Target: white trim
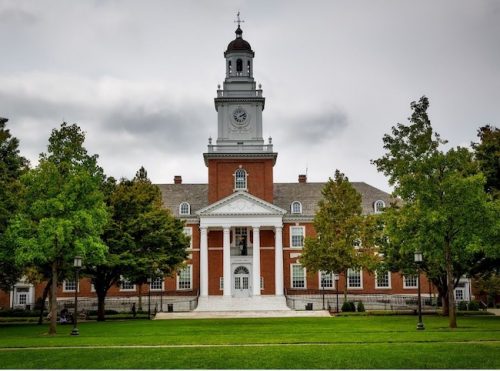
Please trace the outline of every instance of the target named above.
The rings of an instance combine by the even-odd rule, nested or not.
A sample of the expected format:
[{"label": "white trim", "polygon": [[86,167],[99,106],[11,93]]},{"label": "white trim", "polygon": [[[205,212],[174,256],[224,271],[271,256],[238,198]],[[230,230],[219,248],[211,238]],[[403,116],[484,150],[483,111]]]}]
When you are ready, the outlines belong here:
[{"label": "white trim", "polygon": [[375,274],[375,288],[378,289],[391,289],[392,287],[392,275],[390,271],[386,271],[385,273],[387,273],[388,277],[388,286],[378,286],[378,271],[376,271]]},{"label": "white trim", "polygon": [[120,278],[119,291],[124,292],[131,292],[136,291],[136,286],[134,283],[132,289],[127,289],[123,288],[123,283],[132,283],[127,279],[126,279],[122,276],[120,276]]},{"label": "white trim", "polygon": [[[322,279],[321,281],[322,274],[328,275],[326,272],[320,271],[318,273],[318,286],[321,290],[322,288]],[[325,286],[324,288],[327,289],[335,289],[335,285],[334,274],[332,273],[330,273],[332,285],[330,286]]]},{"label": "white trim", "polygon": [[165,280],[164,277],[158,277],[153,280],[156,280],[161,279],[161,288],[153,288],[150,286],[154,283],[152,281],[149,285],[149,290],[150,288],[151,292],[160,291],[164,291]]},{"label": "white trim", "polygon": [[[347,278],[346,276],[347,281],[347,285],[348,289],[360,290],[363,289],[363,270],[361,269],[353,269],[349,268],[347,272]],[[360,286],[350,286],[349,281],[349,272],[353,272],[355,271],[359,272],[360,280]]]},{"label": "white trim", "polygon": [[379,199],[380,200],[376,200],[373,204],[373,207],[374,213],[379,214],[383,212],[383,210],[379,210],[378,204],[381,203],[380,208],[385,208],[386,206],[385,202],[384,201]]},{"label": "white trim", "polygon": [[180,288],[179,285],[179,281],[180,271],[177,273],[176,278],[176,290],[179,291],[187,291],[192,290],[193,284],[193,265],[191,264],[187,264],[184,269],[182,270],[189,269],[190,278],[189,279],[189,288]]},{"label": "white trim", "polygon": [[[248,191],[248,172],[244,169],[241,167],[237,169],[236,169],[234,173],[233,174],[233,183],[234,187],[233,192],[242,191]],[[237,184],[237,180],[236,175],[238,172],[243,172],[244,174],[244,187],[242,187],[238,188],[236,182]]]},{"label": "white trim", "polygon": [[[298,263],[291,263],[290,266],[290,286],[292,289],[296,289],[300,290],[307,289],[307,271],[305,267]],[[304,276],[304,287],[294,287],[293,282],[294,282],[293,277],[293,267],[296,266],[302,267]]]},{"label": "white trim", "polygon": [[[74,282],[74,280],[64,280],[63,283],[63,292],[75,292],[75,289],[66,289],[66,284],[69,282]],[[79,281],[76,285],[77,292],[80,292],[79,283]]]},{"label": "white trim", "polygon": [[[305,235],[305,226],[300,226],[300,225],[298,226],[290,226],[289,229],[289,244],[290,248],[295,249],[301,249],[304,247]],[[303,232],[302,233],[302,238],[303,236],[302,242],[302,246],[293,246],[292,241],[292,231],[294,228],[299,229],[297,228],[301,228]]]},{"label": "white trim", "polygon": [[[412,275],[403,275],[403,288],[406,289],[417,289],[418,287],[418,275],[416,274]],[[408,286],[406,282],[406,277],[415,277],[416,283],[416,285],[414,286]]]},{"label": "white trim", "polygon": [[[181,204],[179,206],[179,215],[183,216],[192,214],[191,213],[191,208],[189,203],[184,201],[185,202],[181,202]],[[187,209],[187,213],[182,212],[182,207],[185,205],[187,205],[188,211]]]}]

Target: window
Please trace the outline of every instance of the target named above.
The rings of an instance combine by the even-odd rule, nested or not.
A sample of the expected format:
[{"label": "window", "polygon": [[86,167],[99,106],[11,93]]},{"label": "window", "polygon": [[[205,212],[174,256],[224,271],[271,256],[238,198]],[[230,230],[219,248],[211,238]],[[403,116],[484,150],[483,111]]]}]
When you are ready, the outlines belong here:
[{"label": "window", "polygon": [[232,62],[230,61],[228,61],[228,68],[229,74],[232,74]]},{"label": "window", "polygon": [[183,230],[184,234],[189,237],[190,241],[190,243],[189,248],[191,249],[193,248],[192,233],[192,227],[184,227]]},{"label": "window", "polygon": [[375,287],[378,288],[391,288],[390,273],[389,271],[377,271],[375,274]]},{"label": "window", "polygon": [[332,288],[334,287],[333,282],[334,282],[332,273],[328,273],[324,272],[321,271],[319,274],[319,280],[320,278],[319,284],[320,288]]},{"label": "window", "polygon": [[190,204],[186,202],[182,202],[179,207],[179,214],[182,215],[190,215]]},{"label": "window", "polygon": [[405,275],[404,277],[403,288],[417,288],[418,286],[418,282],[417,275]]},{"label": "window", "polygon": [[192,265],[187,265],[186,267],[178,272],[177,279],[177,289],[180,290],[190,290],[192,286],[191,287],[192,279]]},{"label": "window", "polygon": [[241,76],[241,73],[243,69],[243,63],[242,59],[237,59],[236,64],[236,68],[239,76],[240,74]]},{"label": "window", "polygon": [[150,289],[153,291],[159,291],[163,290],[163,278],[161,277],[157,277],[152,281],[150,285]]},{"label": "window", "polygon": [[362,288],[362,283],[361,270],[357,269],[348,269],[347,276],[348,274],[348,288]]},{"label": "window", "polygon": [[260,289],[263,290],[264,288],[264,279],[261,275],[260,280]]},{"label": "window", "polygon": [[224,288],[224,281],[223,277],[220,277],[219,281],[219,285],[221,292]]},{"label": "window", "polygon": [[291,213],[294,214],[298,214],[302,213],[302,206],[300,202],[298,201],[293,201],[291,205]]},{"label": "window", "polygon": [[305,230],[305,227],[301,226],[293,226],[291,227],[290,228],[290,243],[291,247],[299,248],[303,247]]},{"label": "window", "polygon": [[247,174],[245,170],[243,169],[237,169],[235,173],[235,190],[246,190],[247,188]]},{"label": "window", "polygon": [[135,291],[135,284],[134,284],[129,280],[123,277],[121,277],[121,282],[120,291]]},{"label": "window", "polygon": [[385,202],[381,200],[377,200],[374,204],[374,212],[377,213],[382,213],[384,208],[385,208]]},{"label": "window", "polygon": [[247,73],[250,77],[251,73],[251,63],[249,59],[247,62]]},{"label": "window", "polygon": [[303,267],[299,264],[291,264],[291,278],[292,288],[306,288],[306,272],[304,267]]},{"label": "window", "polygon": [[63,283],[63,291],[75,291],[76,289],[76,282],[74,280],[68,281],[70,280],[65,280]]},{"label": "window", "polygon": [[[458,288],[456,289],[455,290],[455,299],[457,302],[464,301],[464,289],[462,288]],[[21,302],[20,304],[22,304]]]}]

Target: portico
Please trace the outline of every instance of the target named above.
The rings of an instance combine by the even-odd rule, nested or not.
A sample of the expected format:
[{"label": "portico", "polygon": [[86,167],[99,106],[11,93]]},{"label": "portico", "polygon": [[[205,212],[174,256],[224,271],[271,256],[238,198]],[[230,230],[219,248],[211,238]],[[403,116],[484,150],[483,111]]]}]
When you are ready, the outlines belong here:
[{"label": "portico", "polygon": [[261,296],[261,230],[274,231],[274,246],[265,248],[274,250],[274,295],[283,296],[283,268],[282,219],[286,211],[254,196],[244,191],[237,191],[231,195],[198,211],[200,223],[200,296],[206,298],[209,294],[209,252],[208,235],[210,230],[222,230],[223,292],[223,297],[244,296]]}]

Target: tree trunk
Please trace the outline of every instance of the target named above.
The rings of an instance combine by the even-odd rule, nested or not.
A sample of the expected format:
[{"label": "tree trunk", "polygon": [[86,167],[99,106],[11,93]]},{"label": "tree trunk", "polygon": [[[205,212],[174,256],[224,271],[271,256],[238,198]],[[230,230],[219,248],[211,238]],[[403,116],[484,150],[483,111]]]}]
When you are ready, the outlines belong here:
[{"label": "tree trunk", "polygon": [[139,290],[138,297],[138,311],[142,311],[142,283],[138,285]]},{"label": "tree trunk", "polygon": [[57,315],[57,264],[55,261],[52,265],[52,278],[51,290],[50,307],[50,311],[51,315],[49,329],[49,335],[56,335]]},{"label": "tree trunk", "polygon": [[454,293],[454,282],[452,269],[451,252],[451,247],[448,240],[447,242],[446,240],[445,247],[446,270],[447,276],[447,284],[448,290],[447,290],[449,318],[449,328],[457,328],[456,313]]},{"label": "tree trunk", "polygon": [[49,280],[46,285],[43,292],[42,297],[41,307],[40,310],[38,322],[38,325],[41,325],[43,321],[43,314],[45,306],[45,302],[47,298],[50,289],[51,283],[53,281]]},{"label": "tree trunk", "polygon": [[443,315],[445,316],[449,316],[449,299],[447,294],[446,294],[442,296],[443,311]]},{"label": "tree trunk", "polygon": [[105,321],[105,304],[106,292],[102,292],[101,290],[97,292],[98,303],[97,316],[97,321]]}]

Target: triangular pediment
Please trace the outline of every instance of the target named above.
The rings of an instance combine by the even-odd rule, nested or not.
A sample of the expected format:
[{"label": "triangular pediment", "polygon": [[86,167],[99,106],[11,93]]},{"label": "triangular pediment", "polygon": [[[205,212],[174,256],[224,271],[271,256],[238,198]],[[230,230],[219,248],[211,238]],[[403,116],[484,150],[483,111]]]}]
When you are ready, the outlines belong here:
[{"label": "triangular pediment", "polygon": [[239,191],[202,209],[197,212],[198,215],[203,216],[239,215],[284,215],[286,211],[270,203],[243,191]]}]

